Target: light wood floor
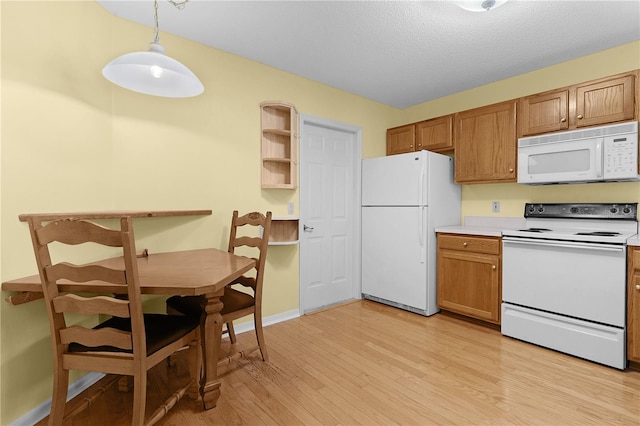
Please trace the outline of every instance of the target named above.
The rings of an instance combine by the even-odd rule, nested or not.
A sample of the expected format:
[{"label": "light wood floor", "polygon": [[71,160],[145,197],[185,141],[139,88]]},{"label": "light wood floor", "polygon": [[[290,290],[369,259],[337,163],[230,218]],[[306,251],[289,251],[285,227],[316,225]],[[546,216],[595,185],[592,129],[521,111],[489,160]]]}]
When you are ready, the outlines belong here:
[{"label": "light wood floor", "polygon": [[[425,425],[429,424],[460,425],[514,424],[539,425],[640,425],[640,372],[627,370],[623,372],[505,337],[496,330],[444,314],[424,317],[367,301],[359,301],[268,327],[265,332],[271,360],[264,364],[256,351],[251,359],[238,362],[222,376],[222,395],[216,408],[203,412],[201,402],[184,399],[158,424],[165,425]],[[111,387],[90,406],[72,419],[72,426],[129,424],[132,394],[117,392],[117,385]],[[157,391],[187,378],[186,370],[179,359],[178,365],[169,369],[163,362],[151,371],[148,402],[155,407],[167,396]],[[248,343],[253,333],[244,333],[239,341]]]}]

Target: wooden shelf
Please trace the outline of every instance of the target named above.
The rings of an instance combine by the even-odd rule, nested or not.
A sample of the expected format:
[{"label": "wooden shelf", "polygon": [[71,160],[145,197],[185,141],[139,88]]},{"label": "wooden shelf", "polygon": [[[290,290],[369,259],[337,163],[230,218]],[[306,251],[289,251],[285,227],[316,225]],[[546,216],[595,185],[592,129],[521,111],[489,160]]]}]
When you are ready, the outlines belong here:
[{"label": "wooden shelf", "polygon": [[152,217],[196,216],[197,215],[211,215],[213,210],[123,210],[114,210],[112,211],[78,212],[66,213],[41,213],[21,214],[18,216],[20,221],[25,222],[34,217],[45,221],[63,218],[86,219],[113,219],[127,216],[135,218]]},{"label": "wooden shelf", "polygon": [[264,102],[260,105],[261,109],[261,186],[265,189],[273,188],[284,189],[297,189],[297,139],[298,116],[295,106],[282,102]]},{"label": "wooden shelf", "polygon": [[299,243],[299,217],[273,217],[272,220],[269,241],[269,245],[294,245]]}]

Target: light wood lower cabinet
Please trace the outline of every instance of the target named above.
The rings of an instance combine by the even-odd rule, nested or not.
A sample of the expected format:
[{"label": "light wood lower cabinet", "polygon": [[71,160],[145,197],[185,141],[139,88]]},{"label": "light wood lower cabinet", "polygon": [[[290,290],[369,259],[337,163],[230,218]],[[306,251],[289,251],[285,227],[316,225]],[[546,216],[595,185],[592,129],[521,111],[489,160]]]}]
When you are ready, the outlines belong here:
[{"label": "light wood lower cabinet", "polygon": [[636,362],[640,362],[640,247],[628,247],[628,299],[627,322],[627,358],[632,361]]},{"label": "light wood lower cabinet", "polygon": [[500,324],[501,300],[501,238],[446,234],[438,234],[437,267],[437,294],[438,306],[442,309],[496,324]]}]

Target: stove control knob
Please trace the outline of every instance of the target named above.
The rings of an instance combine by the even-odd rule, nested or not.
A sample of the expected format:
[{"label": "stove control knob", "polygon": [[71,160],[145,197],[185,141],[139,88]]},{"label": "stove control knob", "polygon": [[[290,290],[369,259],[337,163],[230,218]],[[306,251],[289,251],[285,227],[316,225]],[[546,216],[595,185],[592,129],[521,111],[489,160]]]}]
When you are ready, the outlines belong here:
[{"label": "stove control knob", "polygon": [[538,208],[538,212],[542,213],[544,211],[544,207],[540,206]]},{"label": "stove control knob", "polygon": [[535,211],[535,207],[533,206],[529,206],[528,208],[528,212],[531,213],[533,213]]},{"label": "stove control knob", "polygon": [[623,213],[628,214],[632,211],[631,210],[629,207],[624,207],[623,209]]},{"label": "stove control knob", "polygon": [[579,212],[577,211],[580,210],[576,207],[571,207],[570,210],[570,212],[574,214]]},{"label": "stove control knob", "polygon": [[610,210],[610,211],[612,214],[616,214],[618,211],[619,210],[615,207],[612,207]]}]

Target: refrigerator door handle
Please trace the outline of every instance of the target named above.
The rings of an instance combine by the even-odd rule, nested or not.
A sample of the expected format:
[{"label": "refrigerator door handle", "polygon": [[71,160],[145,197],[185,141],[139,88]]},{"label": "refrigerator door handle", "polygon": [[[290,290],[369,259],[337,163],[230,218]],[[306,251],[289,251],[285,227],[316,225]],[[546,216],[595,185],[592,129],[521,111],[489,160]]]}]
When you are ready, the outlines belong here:
[{"label": "refrigerator door handle", "polygon": [[418,198],[419,202],[419,205],[422,206],[425,204],[424,195],[424,191],[426,172],[424,163],[425,159],[423,158],[422,166],[420,170],[419,196]]},{"label": "refrigerator door handle", "polygon": [[420,263],[426,263],[426,252],[425,235],[424,228],[426,209],[423,205],[420,209],[420,220],[418,232],[420,251]]}]

